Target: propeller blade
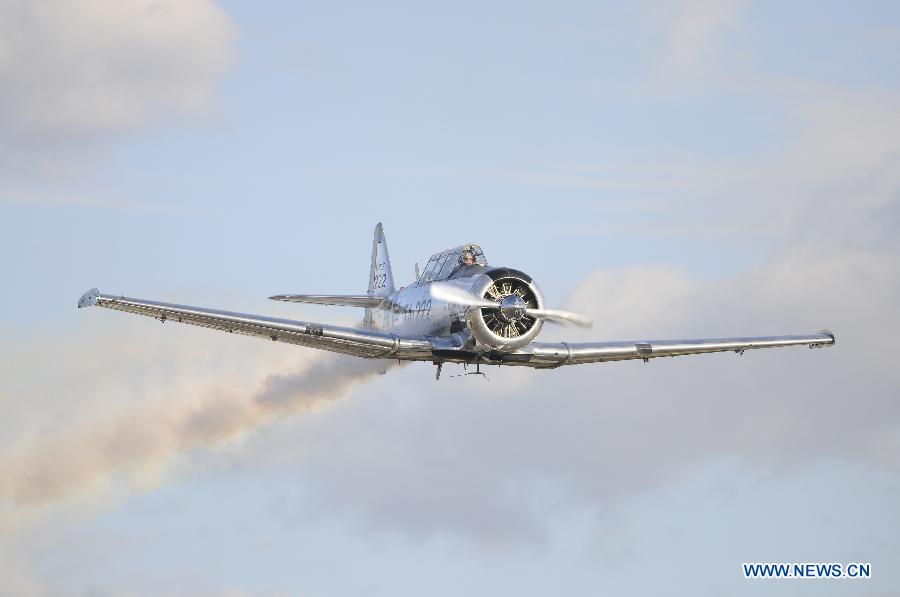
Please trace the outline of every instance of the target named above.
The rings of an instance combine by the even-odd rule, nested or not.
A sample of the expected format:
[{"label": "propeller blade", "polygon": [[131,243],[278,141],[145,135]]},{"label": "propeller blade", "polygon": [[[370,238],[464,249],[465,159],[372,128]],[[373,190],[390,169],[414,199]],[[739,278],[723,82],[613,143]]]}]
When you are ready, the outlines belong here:
[{"label": "propeller blade", "polygon": [[581,327],[588,328],[592,327],[593,323],[591,319],[585,316],[575,313],[565,311],[544,309],[526,308],[526,314],[537,319],[542,319],[558,323],[572,324]]},{"label": "propeller blade", "polygon": [[451,303],[464,306],[487,308],[499,308],[499,303],[487,299],[481,298],[457,286],[437,283],[432,283],[430,290],[432,297]]},{"label": "propeller blade", "polygon": [[[492,301],[485,298],[481,298],[464,289],[457,286],[438,283],[431,283],[431,296],[450,303],[472,307],[495,309],[499,308],[499,302]],[[590,318],[579,314],[560,310],[526,308],[525,313],[534,318],[564,324],[571,324],[581,327],[590,328],[593,324]]]}]

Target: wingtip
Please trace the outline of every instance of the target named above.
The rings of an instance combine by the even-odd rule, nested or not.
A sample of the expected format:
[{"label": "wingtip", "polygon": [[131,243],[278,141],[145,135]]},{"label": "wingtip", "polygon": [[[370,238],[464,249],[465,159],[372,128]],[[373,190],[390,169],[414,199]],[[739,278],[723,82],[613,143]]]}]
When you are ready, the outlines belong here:
[{"label": "wingtip", "polygon": [[374,241],[381,241],[383,237],[383,226],[381,222],[378,222],[375,227],[374,232]]},{"label": "wingtip", "polygon": [[816,332],[821,336],[826,336],[830,339],[819,342],[814,342],[809,344],[809,348],[819,348],[830,347],[834,346],[836,342],[834,333],[828,329],[823,329]]},{"label": "wingtip", "polygon": [[82,295],[78,302],[78,308],[82,308],[96,305],[98,301],[99,297],[99,290],[96,288],[92,288],[86,292]]}]

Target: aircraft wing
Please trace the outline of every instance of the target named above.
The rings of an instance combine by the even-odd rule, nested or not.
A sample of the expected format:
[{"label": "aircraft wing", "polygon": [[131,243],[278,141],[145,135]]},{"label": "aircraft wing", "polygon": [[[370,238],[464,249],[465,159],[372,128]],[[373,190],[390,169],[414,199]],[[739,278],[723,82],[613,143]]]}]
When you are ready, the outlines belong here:
[{"label": "aircraft wing", "polygon": [[78,307],[98,306],[151,317],[163,322],[174,322],[195,325],[231,333],[236,333],[367,358],[423,358],[431,355],[431,344],[424,338],[398,336],[392,333],[253,315],[127,297],[102,294],[95,288],[85,293],[78,302]]},{"label": "aircraft wing", "polygon": [[577,343],[557,342],[553,343],[533,342],[515,353],[504,355],[512,362],[537,368],[552,368],[566,365],[637,359],[648,360],[652,358],[730,351],[741,353],[746,350],[804,345],[814,348],[832,346],[835,342],[835,335],[827,329],[813,334],[774,336],[706,339],[661,340]]}]

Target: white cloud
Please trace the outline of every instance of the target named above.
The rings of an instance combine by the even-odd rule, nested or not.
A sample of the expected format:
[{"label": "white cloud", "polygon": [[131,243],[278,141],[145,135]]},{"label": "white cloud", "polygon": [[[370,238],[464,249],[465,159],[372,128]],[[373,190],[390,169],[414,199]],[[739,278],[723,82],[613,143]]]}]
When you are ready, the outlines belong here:
[{"label": "white cloud", "polygon": [[102,0],[56,0],[49,2],[12,1],[0,5],[0,151],[0,171],[22,175],[52,175],[65,167],[66,159],[77,160],[111,140],[153,124],[184,116],[194,116],[209,111],[216,84],[231,62],[234,28],[226,14],[211,0],[126,0],[108,3]]}]

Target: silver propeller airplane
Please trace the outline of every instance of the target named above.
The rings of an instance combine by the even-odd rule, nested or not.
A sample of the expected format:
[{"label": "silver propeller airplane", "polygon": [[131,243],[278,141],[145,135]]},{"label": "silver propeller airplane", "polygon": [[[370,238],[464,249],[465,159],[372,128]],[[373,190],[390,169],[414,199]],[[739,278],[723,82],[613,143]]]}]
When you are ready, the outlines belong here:
[{"label": "silver propeller airplane", "polygon": [[99,293],[94,287],[78,300],[78,307],[98,306],[153,317],[162,322],[171,321],[253,336],[372,359],[396,359],[402,361],[429,361],[437,365],[437,379],[444,362],[474,364],[478,373],[482,364],[528,366],[542,370],[568,365],[674,356],[731,351],[742,354],[745,350],[800,345],[816,348],[834,345],[836,337],[828,330],[799,335],[707,339],[651,340],[577,343],[535,341],[545,321],[590,328],[591,320],[579,314],[546,308],[542,294],[531,277],[519,270],[489,265],[478,244],[465,244],[433,255],[421,273],[416,266],[416,281],[396,289],[382,224],[375,227],[367,294],[361,295],[275,295],[273,300],[366,308],[362,326],[353,328],[238,313]]}]

